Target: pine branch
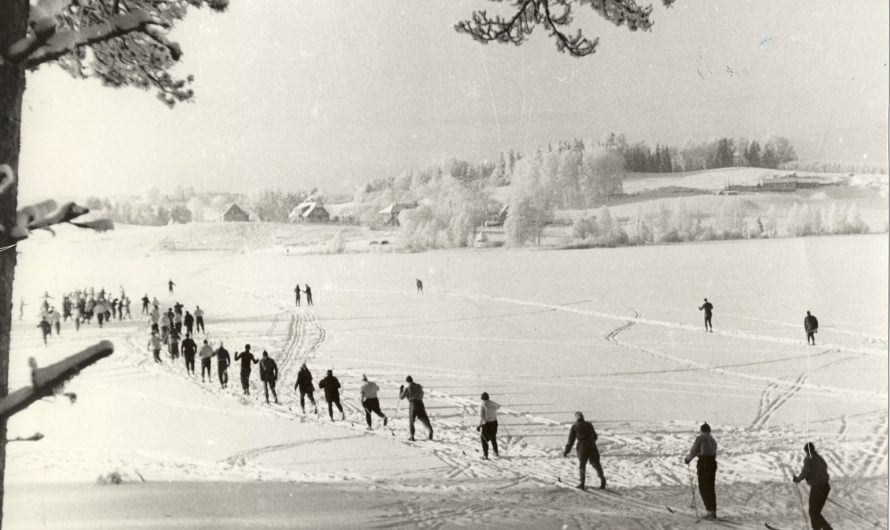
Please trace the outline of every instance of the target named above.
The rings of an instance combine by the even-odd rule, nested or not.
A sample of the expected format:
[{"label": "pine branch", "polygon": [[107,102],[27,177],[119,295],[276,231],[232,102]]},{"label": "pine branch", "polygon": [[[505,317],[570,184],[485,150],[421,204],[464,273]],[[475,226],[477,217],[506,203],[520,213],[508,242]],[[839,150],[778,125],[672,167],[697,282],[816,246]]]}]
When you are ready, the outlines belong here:
[{"label": "pine branch", "polygon": [[[513,17],[498,16],[490,17],[485,9],[473,12],[470,19],[460,21],[453,26],[457,32],[467,34],[480,43],[496,42],[520,45],[524,43],[531,34],[535,26],[539,24],[544,26],[549,36],[555,39],[558,52],[566,52],[575,57],[583,57],[594,53],[599,43],[599,38],[587,39],[580,29],[571,35],[568,27],[573,20],[572,11],[574,7],[588,5],[600,16],[618,26],[625,26],[631,31],[651,29],[652,23],[650,19],[652,6],[641,7],[633,0],[512,0]],[[665,7],[670,7],[676,0],[660,0]]]},{"label": "pine branch", "polygon": [[31,380],[32,386],[22,388],[0,399],[0,418],[5,419],[23,410],[35,402],[43,398],[54,394],[57,388],[63,385],[66,381],[79,374],[81,370],[112,354],[114,350],[113,344],[108,341],[102,341],[72,356],[44,368],[37,368],[33,358],[29,359],[32,369]]}]

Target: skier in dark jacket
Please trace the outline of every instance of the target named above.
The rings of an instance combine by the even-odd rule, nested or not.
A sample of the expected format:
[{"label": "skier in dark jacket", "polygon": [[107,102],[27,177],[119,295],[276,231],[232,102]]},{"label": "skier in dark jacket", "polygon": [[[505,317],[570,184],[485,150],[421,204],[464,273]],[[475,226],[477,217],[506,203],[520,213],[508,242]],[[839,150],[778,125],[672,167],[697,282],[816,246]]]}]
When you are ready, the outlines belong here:
[{"label": "skier in dark jacket", "polygon": [[792,479],[796,484],[805,479],[810,488],[809,501],[809,513],[812,530],[832,530],[831,526],[824,518],[821,513],[830,492],[829,477],[826,462],[816,451],[813,442],[808,442],[804,448],[806,455],[801,473]]},{"label": "skier in dark jacket", "polygon": [[339,389],[341,386],[337,378],[333,374],[333,370],[328,370],[326,377],[320,381],[318,387],[324,391],[326,401],[327,401],[330,419],[334,422],[333,413],[333,407],[335,404],[341,414],[341,420],[345,420],[345,414],[340,403]]},{"label": "skier in dark jacket", "polygon": [[588,462],[594,467],[600,480],[600,489],[605,489],[606,485],[606,481],[600,461],[600,456],[596,445],[596,441],[598,437],[592,423],[585,421],[583,414],[581,411],[575,413],[576,422],[571,427],[568,440],[564,452],[564,457],[568,456],[570,451],[577,441],[577,447],[576,451],[579,461],[579,468],[580,482],[577,487],[583,490],[586,486],[586,467]]},{"label": "skier in dark jacket", "polygon": [[174,289],[175,283],[171,278],[168,282],[168,290],[170,295],[173,295],[174,293]]},{"label": "skier in dark jacket", "polygon": [[150,301],[146,293],[141,299],[142,303],[142,315],[148,315],[149,311],[149,303]]},{"label": "skier in dark jacket", "polygon": [[804,320],[804,325],[806,333],[807,342],[808,346],[809,344],[815,345],[815,336],[814,336],[818,329],[818,319],[809,312],[811,311],[807,311],[807,315]]},{"label": "skier in dark jacket", "polygon": [[181,343],[180,348],[185,360],[187,374],[195,375],[195,358],[197,351],[197,345],[191,337],[190,333],[186,333],[186,338]]},{"label": "skier in dark jacket", "polygon": [[712,428],[705,422],[700,428],[700,434],[696,439],[689,453],[685,459],[687,466],[693,459],[698,458],[697,465],[697,473],[700,493],[707,513],[703,519],[716,519],[716,504],[715,481],[717,466],[716,459],[717,443],[710,433]]},{"label": "skier in dark jacket", "polygon": [[194,318],[192,314],[187,310],[183,318],[183,322],[186,328],[187,334],[192,334],[194,325]]},{"label": "skier in dark jacket", "polygon": [[425,410],[424,404],[422,400],[424,393],[421,385],[414,383],[412,376],[406,376],[407,386],[401,385],[399,399],[407,399],[409,404],[409,432],[411,441],[415,441],[415,420],[418,419],[425,425],[429,432],[428,437],[429,441],[433,439],[433,431],[430,420]]},{"label": "skier in dark jacket", "polygon": [[704,315],[705,327],[706,331],[713,332],[713,327],[711,322],[712,318],[712,312],[714,307],[705,297],[703,305],[699,307],[699,311],[704,310]]},{"label": "skier in dark jacket", "polygon": [[275,386],[278,375],[278,367],[274,360],[269,357],[267,352],[264,350],[262,354],[262,358],[259,362],[260,378],[264,385],[265,398],[268,405],[269,402],[269,390],[271,389],[275,403],[278,404],[278,400]]},{"label": "skier in dark jacket", "polygon": [[216,351],[216,356],[218,364],[218,378],[223,389],[227,388],[228,379],[228,374],[227,370],[231,363],[231,358],[229,352],[223,347],[223,343],[221,342],[219,347]]},{"label": "skier in dark jacket", "polygon": [[306,283],[304,292],[306,295],[306,299],[308,307],[309,306],[314,306],[313,302],[312,293],[311,287],[307,284]]},{"label": "skier in dark jacket", "polygon": [[314,386],[312,382],[313,378],[311,373],[304,362],[300,367],[294,387],[295,391],[299,390],[301,410],[305,413],[305,406],[304,398],[308,395],[309,400],[315,408],[315,414],[318,414],[317,405],[313,395],[314,393]]},{"label": "skier in dark jacket", "polygon": [[295,294],[295,303],[297,307],[300,307],[301,297],[301,290],[299,284],[297,284],[294,290]]},{"label": "skier in dark jacket", "polygon": [[255,364],[259,363],[255,356],[250,352],[250,344],[245,344],[245,351],[235,354],[235,361],[241,360],[241,370],[240,374],[243,393],[249,396],[249,379],[251,371],[251,363]]},{"label": "skier in dark jacket", "polygon": [[47,346],[47,337],[51,334],[52,330],[51,324],[45,318],[41,318],[41,320],[37,325],[41,330],[45,346]]}]

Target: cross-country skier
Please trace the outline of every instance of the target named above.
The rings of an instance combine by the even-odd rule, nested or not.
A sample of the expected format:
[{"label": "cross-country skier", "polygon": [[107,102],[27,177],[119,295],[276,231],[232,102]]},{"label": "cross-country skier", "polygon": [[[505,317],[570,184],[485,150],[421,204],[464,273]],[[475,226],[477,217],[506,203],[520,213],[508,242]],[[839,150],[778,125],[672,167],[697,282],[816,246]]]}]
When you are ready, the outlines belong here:
[{"label": "cross-country skier", "polygon": [[812,345],[815,345],[815,336],[814,336],[818,329],[818,319],[807,310],[807,315],[804,320],[804,325],[806,333],[807,343],[809,346],[812,340]]},{"label": "cross-country skier", "polygon": [[227,388],[228,379],[228,374],[227,370],[231,363],[231,358],[229,352],[223,347],[223,343],[221,342],[219,347],[216,352],[217,361],[218,363],[218,378],[223,389]]},{"label": "cross-country skier", "polygon": [[699,311],[704,310],[704,315],[705,327],[706,331],[713,332],[713,327],[711,322],[712,318],[713,305],[705,298],[703,305],[699,307]]},{"label": "cross-country skier", "polygon": [[181,335],[182,331],[183,319],[181,312],[174,312],[172,319],[173,324],[173,328],[176,334]]},{"label": "cross-country skier", "polygon": [[199,307],[201,306],[196,306],[196,310],[194,312],[195,321],[196,327],[196,331],[205,332],[204,325],[204,321],[203,317],[205,312]]},{"label": "cross-country skier", "polygon": [[300,307],[301,297],[301,290],[299,284],[297,284],[294,290],[295,296],[295,303],[297,307]]},{"label": "cross-country skier", "polygon": [[209,383],[211,380],[211,361],[216,353],[205,338],[199,354],[201,360],[202,376],[202,382],[205,382],[205,372],[206,374],[206,379]]},{"label": "cross-country skier", "polygon": [[499,404],[491,400],[487,392],[481,393],[481,402],[479,411],[480,421],[477,429],[480,433],[483,452],[483,458],[487,460],[489,451],[489,442],[491,443],[492,449],[495,456],[499,456],[497,442],[498,421],[497,412],[500,407]]},{"label": "cross-country skier", "polygon": [[307,284],[306,283],[304,292],[306,295],[307,305],[310,306],[314,306],[313,302],[312,293],[311,287]]},{"label": "cross-country skier", "polygon": [[592,423],[585,421],[584,417],[582,412],[578,411],[575,415],[576,422],[571,427],[568,440],[564,450],[564,457],[567,457],[570,451],[577,441],[576,453],[579,461],[579,469],[580,481],[577,487],[582,490],[586,488],[586,469],[588,462],[593,466],[600,480],[600,489],[605,489],[606,485],[606,481],[600,461],[600,456],[596,445],[596,441],[598,437]]},{"label": "cross-country skier", "polygon": [[422,386],[414,382],[412,376],[406,376],[407,386],[401,385],[399,399],[407,399],[409,406],[409,432],[411,441],[415,441],[415,419],[419,419],[426,427],[429,431],[428,436],[429,441],[433,439],[433,430],[429,418],[426,413],[422,398],[424,396]]},{"label": "cross-country skier", "polygon": [[809,513],[812,530],[832,530],[831,526],[824,518],[821,513],[830,492],[829,477],[826,462],[816,451],[813,443],[809,442],[804,446],[805,456],[801,473],[792,479],[796,484],[805,479],[810,488],[809,501]]},{"label": "cross-country skier", "polygon": [[372,430],[372,412],[383,419],[383,425],[386,426],[388,422],[388,418],[382,413],[377,395],[379,388],[377,384],[368,380],[367,376],[363,374],[362,379],[363,382],[360,391],[361,401],[365,414],[366,421],[368,426],[368,430]]},{"label": "cross-country skier", "polygon": [[174,293],[174,288],[175,284],[171,278],[169,281],[168,279],[168,290],[170,295],[173,295]]},{"label": "cross-country skier", "polygon": [[107,309],[104,301],[101,299],[94,305],[93,312],[97,317],[97,321],[100,328],[102,328],[105,320],[106,313]]},{"label": "cross-country skier", "polygon": [[186,311],[183,318],[183,322],[186,328],[187,334],[192,334],[194,325],[194,318],[189,311]]},{"label": "cross-country skier", "polygon": [[[195,375],[195,358],[197,351],[197,345],[191,337],[191,333],[187,333],[185,338],[181,343],[180,347],[185,360],[187,374]],[[203,375],[203,365],[202,367],[202,377]]]},{"label": "cross-country skier", "polygon": [[251,371],[251,363],[256,364],[259,362],[254,355],[250,352],[250,344],[245,344],[245,351],[235,354],[235,361],[241,360],[241,370],[240,375],[243,393],[249,396],[249,379]]},{"label": "cross-country skier", "polygon": [[700,432],[684,462],[688,465],[693,459],[698,458],[697,465],[697,473],[700,493],[707,513],[703,519],[716,519],[716,506],[715,479],[717,468],[716,458],[717,450],[717,441],[710,435],[711,427],[705,422],[700,428]]},{"label": "cross-country skier", "polygon": [[49,316],[53,326],[56,335],[60,335],[61,316],[59,311],[54,308],[56,307],[51,307]]},{"label": "cross-country skier", "polygon": [[168,352],[171,358],[171,359],[175,360],[179,358],[179,335],[174,331],[169,332],[168,339]]},{"label": "cross-country skier", "polygon": [[141,299],[142,305],[142,315],[147,315],[149,312],[149,303],[150,301],[146,293]]},{"label": "cross-country skier", "polygon": [[43,340],[46,347],[47,345],[47,338],[51,333],[52,329],[50,324],[45,317],[41,317],[41,319],[37,326],[41,329]]},{"label": "cross-country skier", "polygon": [[151,336],[148,342],[148,347],[152,352],[154,361],[157,363],[161,363],[162,361],[160,356],[161,346],[162,342],[156,331],[152,331]]},{"label": "cross-country skier", "polygon": [[423,283],[420,279],[416,279],[416,291],[421,294],[423,294]]},{"label": "cross-country skier", "polygon": [[279,404],[275,387],[278,375],[278,367],[274,360],[269,357],[265,349],[262,353],[262,358],[259,362],[260,378],[264,385],[264,390],[266,402],[269,405],[269,393],[270,387],[275,403]]},{"label": "cross-country skier", "polygon": [[341,386],[338,379],[333,374],[333,370],[327,370],[327,375],[319,383],[318,388],[324,391],[326,401],[327,401],[330,419],[334,422],[333,411],[333,407],[335,404],[341,415],[341,420],[345,420],[345,415],[340,400],[339,389]]},{"label": "cross-country skier", "polygon": [[305,412],[305,407],[304,398],[308,395],[309,400],[315,408],[315,414],[318,414],[317,405],[313,395],[314,393],[314,386],[312,382],[313,378],[311,373],[306,364],[304,362],[299,369],[297,379],[294,386],[294,390],[299,391],[301,408],[304,414]]}]

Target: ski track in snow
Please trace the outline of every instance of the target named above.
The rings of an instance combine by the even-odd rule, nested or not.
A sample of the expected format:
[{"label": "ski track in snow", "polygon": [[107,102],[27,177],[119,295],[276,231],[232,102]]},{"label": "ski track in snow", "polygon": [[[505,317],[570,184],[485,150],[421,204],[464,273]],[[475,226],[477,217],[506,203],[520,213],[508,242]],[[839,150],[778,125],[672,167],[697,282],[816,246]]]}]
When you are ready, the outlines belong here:
[{"label": "ski track in snow", "polygon": [[[578,477],[575,457],[561,458],[562,446],[546,447],[526,442],[526,438],[544,439],[566,437],[567,425],[534,414],[504,407],[500,410],[501,424],[498,440],[501,457],[482,461],[479,436],[475,431],[476,400],[452,395],[430,387],[426,388],[428,407],[435,432],[434,441],[408,442],[405,405],[389,412],[389,427],[366,431],[362,406],[356,397],[361,374],[345,368],[336,373],[342,384],[341,402],[350,420],[330,422],[326,416],[324,399],[320,398],[319,414],[296,415],[299,400],[289,389],[301,363],[312,361],[326,342],[328,331],[310,308],[289,308],[276,304],[278,311],[261,334],[271,350],[278,352],[280,405],[265,405],[262,384],[254,373],[250,381],[250,396],[240,396],[238,373],[230,373],[231,389],[203,385],[166,360],[161,366],[151,361],[141,344],[147,331],[142,327],[127,337],[124,358],[143,370],[166,374],[200,386],[206,391],[251,407],[242,411],[221,407],[230,412],[275,414],[308,423],[331,425],[353,433],[348,438],[372,435],[398,441],[411,449],[431,453],[447,466],[442,476],[452,482],[497,480],[500,488],[509,488],[532,481],[569,488]],[[799,452],[787,449],[789,434],[799,439],[804,433],[789,433],[789,426],[771,430],[768,425],[778,410],[804,388],[829,395],[850,393],[842,389],[808,385],[806,372],[793,380],[746,374],[685,359],[626,342],[619,335],[640,323],[701,332],[694,327],[642,319],[636,308],[631,318],[522,301],[512,302],[574,312],[602,318],[621,319],[621,323],[601,338],[615,345],[681,365],[683,370],[701,370],[752,383],[766,383],[750,429],[732,428],[716,432],[723,447],[744,448],[743,452],[725,454],[721,461],[720,483],[778,479],[782,466],[799,465]],[[688,512],[667,513],[662,503],[634,497],[632,487],[687,484],[687,476],[678,462],[692,440],[687,426],[668,421],[634,429],[628,421],[598,427],[604,468],[611,487],[617,487],[621,494],[591,490],[583,493],[593,496],[603,513],[619,513],[642,520],[642,527],[664,528],[663,522],[691,522]],[[293,442],[253,448],[231,455],[218,462],[179,460],[170,465],[188,475],[242,477],[290,480],[368,480],[355,474],[308,474],[268,469],[251,461],[268,454],[290,450],[311,442]],[[826,459],[835,474],[844,469],[862,476],[884,475],[887,458],[887,416],[872,414],[878,421],[865,437],[848,433],[848,415],[838,420],[845,445],[827,452]],[[395,527],[405,524],[434,528],[449,522],[479,520],[471,511],[447,509],[426,515],[411,513],[409,504],[397,504],[393,509],[404,513],[391,521]],[[214,340],[251,339],[255,332],[213,333]],[[777,342],[776,338],[722,332],[739,338]],[[852,349],[858,355],[832,360],[820,369],[871,353]],[[397,388],[399,381],[377,378],[381,387]],[[187,408],[203,408],[163,398],[164,403]],[[132,376],[132,371],[109,372],[106,377]],[[382,488],[401,489],[405,486],[377,481]],[[837,345],[817,355],[851,349]],[[164,468],[161,456],[147,464]],[[425,428],[418,424],[418,441],[425,438]],[[510,436],[517,423],[523,425],[520,433]],[[586,519],[578,517],[577,527],[587,527]],[[492,297],[478,297],[499,301],[512,300]],[[850,462],[862,462],[851,470]],[[275,303],[250,293],[266,303]]]}]

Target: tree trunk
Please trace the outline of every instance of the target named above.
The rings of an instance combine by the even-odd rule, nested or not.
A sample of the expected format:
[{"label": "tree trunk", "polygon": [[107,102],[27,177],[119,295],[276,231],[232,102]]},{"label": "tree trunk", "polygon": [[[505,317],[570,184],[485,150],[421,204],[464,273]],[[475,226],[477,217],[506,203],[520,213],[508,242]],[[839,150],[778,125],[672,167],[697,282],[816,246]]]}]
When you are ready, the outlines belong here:
[{"label": "tree trunk", "polygon": [[[0,65],[0,164],[10,165],[18,178],[22,100],[25,87],[25,73],[21,66],[5,62]],[[0,399],[8,394],[8,380],[11,324],[13,303],[13,284],[17,255],[17,249],[13,248],[0,252]],[[0,0],[0,50],[7,50],[11,44],[26,36],[29,9],[29,0]],[[9,232],[15,224],[18,186],[16,182],[0,196],[0,224],[5,230],[0,236],[0,247],[10,244],[8,240]],[[2,524],[7,434],[7,420],[0,417],[0,528]]]}]

